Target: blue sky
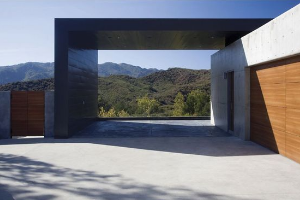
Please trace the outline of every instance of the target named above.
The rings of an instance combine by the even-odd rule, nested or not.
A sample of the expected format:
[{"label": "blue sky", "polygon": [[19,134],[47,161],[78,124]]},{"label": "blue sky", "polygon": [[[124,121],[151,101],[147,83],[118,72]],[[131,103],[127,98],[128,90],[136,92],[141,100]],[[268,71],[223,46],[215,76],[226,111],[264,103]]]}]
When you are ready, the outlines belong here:
[{"label": "blue sky", "polygon": [[[267,1],[261,0],[219,0],[217,1],[211,0],[106,0],[0,0],[0,66],[10,65],[32,61],[41,62],[54,62],[54,18],[274,18],[300,3],[300,0],[271,0]],[[210,55],[216,51],[99,51],[99,63],[110,61],[119,63],[124,62],[137,65],[148,68],[153,67],[162,69],[166,69],[170,67],[183,67],[195,69],[210,68]]]}]

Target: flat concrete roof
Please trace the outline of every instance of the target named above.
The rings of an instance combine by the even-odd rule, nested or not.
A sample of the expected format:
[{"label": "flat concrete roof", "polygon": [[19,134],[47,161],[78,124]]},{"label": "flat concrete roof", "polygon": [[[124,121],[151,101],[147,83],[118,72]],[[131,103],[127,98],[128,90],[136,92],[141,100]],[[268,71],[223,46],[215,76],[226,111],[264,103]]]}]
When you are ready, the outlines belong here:
[{"label": "flat concrete roof", "polygon": [[112,18],[88,19],[73,19],[59,18],[55,20],[55,26],[56,36],[62,33],[68,32],[69,43],[69,47],[87,49],[110,50],[214,50],[221,49],[245,35],[270,21],[272,19],[163,19],[159,18],[155,19],[117,19]]}]

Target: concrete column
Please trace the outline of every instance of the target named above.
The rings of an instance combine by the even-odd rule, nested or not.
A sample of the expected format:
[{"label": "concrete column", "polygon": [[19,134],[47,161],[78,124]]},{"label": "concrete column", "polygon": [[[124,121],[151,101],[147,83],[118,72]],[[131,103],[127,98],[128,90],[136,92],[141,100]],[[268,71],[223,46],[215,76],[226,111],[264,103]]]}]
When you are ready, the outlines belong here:
[{"label": "concrete column", "polygon": [[47,137],[54,137],[54,92],[53,90],[51,91],[45,91],[45,131],[44,136]]},{"label": "concrete column", "polygon": [[10,132],[11,128],[11,124],[10,126],[11,120],[11,114],[10,110],[11,106],[11,92],[9,91],[0,91],[0,139],[6,139],[11,138]]}]

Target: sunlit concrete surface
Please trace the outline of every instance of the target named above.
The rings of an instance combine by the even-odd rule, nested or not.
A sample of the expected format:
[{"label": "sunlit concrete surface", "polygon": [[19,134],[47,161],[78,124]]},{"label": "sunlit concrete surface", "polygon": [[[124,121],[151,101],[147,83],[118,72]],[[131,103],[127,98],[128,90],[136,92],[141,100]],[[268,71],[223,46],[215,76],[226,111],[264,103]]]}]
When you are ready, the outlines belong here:
[{"label": "sunlit concrete surface", "polygon": [[219,137],[198,136],[200,137],[131,137],[114,138],[96,137],[63,139],[37,138],[15,139],[0,140],[0,199],[31,200],[72,199],[128,200],[132,199],[145,200],[171,200],[175,199],[190,200],[208,199],[215,200],[242,200],[249,199],[254,200],[277,199],[300,200],[300,165],[286,158],[249,141],[243,141],[238,138],[229,136]]}]

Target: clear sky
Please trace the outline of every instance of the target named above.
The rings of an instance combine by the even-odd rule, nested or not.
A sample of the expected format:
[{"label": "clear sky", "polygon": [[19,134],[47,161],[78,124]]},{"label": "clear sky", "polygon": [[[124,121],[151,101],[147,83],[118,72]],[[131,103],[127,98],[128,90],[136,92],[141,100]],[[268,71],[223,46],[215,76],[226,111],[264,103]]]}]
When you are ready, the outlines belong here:
[{"label": "clear sky", "polygon": [[[54,18],[274,18],[291,8],[300,3],[300,0],[220,0],[216,1],[212,0],[0,0],[0,66],[10,65],[32,61],[35,62],[54,62]],[[99,51],[99,63],[110,61],[118,63],[124,62],[137,65],[148,68],[152,67],[164,69],[171,67],[184,67],[196,69],[206,68],[210,68],[210,55],[216,51]]]}]

